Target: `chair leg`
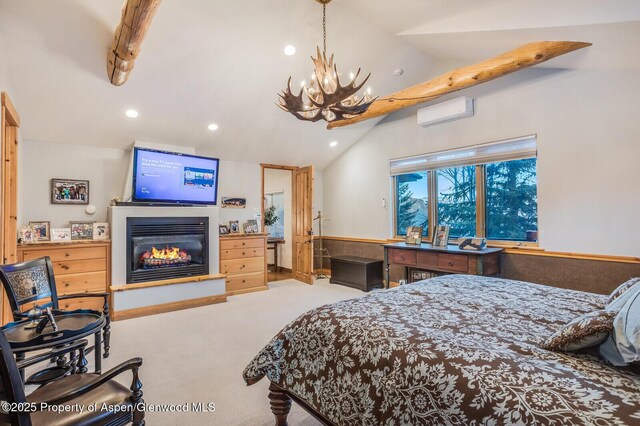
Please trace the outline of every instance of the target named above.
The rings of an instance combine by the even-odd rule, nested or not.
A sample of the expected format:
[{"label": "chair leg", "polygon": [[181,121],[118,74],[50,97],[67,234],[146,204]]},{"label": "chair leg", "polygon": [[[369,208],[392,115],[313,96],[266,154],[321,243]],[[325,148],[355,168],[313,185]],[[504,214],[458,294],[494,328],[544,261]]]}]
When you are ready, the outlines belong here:
[{"label": "chair leg", "polygon": [[103,308],[103,312],[107,321],[103,330],[104,352],[103,358],[109,358],[110,342],[110,311],[107,297],[105,301]]},{"label": "chair leg", "polygon": [[95,335],[94,352],[95,350],[95,372],[99,374],[101,373],[102,361],[102,335],[100,330]]},{"label": "chair leg", "polygon": [[276,421],[276,426],[288,426],[287,417],[290,411],[291,405],[291,399],[284,393],[278,387],[272,383],[269,388],[269,395],[271,410],[275,417]]},{"label": "chair leg", "polygon": [[140,411],[138,408],[144,404],[144,400],[142,398],[143,394],[142,390],[142,384],[139,378],[139,369],[135,367],[132,371],[133,375],[132,383],[130,387],[131,393],[130,399],[134,407],[133,415],[133,419],[132,426],[145,426],[144,414],[145,415],[144,411]]},{"label": "chair leg", "polygon": [[82,374],[87,373],[88,369],[87,367],[88,363],[88,362],[85,355],[85,350],[84,348],[80,348],[78,352],[79,352],[79,354],[76,366],[76,372],[80,374]]}]

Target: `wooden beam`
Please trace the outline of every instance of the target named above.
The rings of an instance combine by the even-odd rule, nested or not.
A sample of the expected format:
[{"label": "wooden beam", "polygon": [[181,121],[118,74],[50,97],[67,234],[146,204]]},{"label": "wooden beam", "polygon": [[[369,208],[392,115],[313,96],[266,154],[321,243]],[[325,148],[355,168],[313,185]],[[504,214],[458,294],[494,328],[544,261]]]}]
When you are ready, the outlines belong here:
[{"label": "wooden beam", "polygon": [[112,84],[118,86],[123,85],[127,80],[134,66],[135,61],[140,52],[142,43],[161,0],[125,0],[120,21],[115,31],[115,36],[108,54],[107,63],[107,70],[109,79]]},{"label": "wooden beam", "polygon": [[453,70],[426,82],[407,88],[375,101],[365,113],[353,118],[335,121],[328,124],[327,128],[331,129],[350,125],[362,121],[387,114],[438,98],[444,95],[474,86],[544,62],[567,53],[590,46],[592,43],[564,41],[541,41],[524,45],[493,58],[471,65]]}]

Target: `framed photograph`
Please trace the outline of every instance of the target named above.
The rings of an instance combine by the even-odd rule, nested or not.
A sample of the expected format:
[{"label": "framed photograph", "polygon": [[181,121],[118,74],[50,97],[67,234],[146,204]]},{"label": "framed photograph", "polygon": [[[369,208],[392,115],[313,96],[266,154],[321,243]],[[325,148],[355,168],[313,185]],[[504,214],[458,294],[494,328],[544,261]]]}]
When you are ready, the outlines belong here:
[{"label": "framed photograph", "polygon": [[230,233],[229,228],[227,225],[219,225],[219,235],[226,235]]},{"label": "framed photograph", "polygon": [[35,242],[33,235],[33,230],[31,226],[29,225],[24,225],[19,227],[18,232],[18,244],[30,244],[34,242]]},{"label": "framed photograph", "polygon": [[252,219],[250,220],[249,220],[243,224],[244,228],[244,232],[247,234],[254,234],[259,232],[258,228],[258,224],[257,220]]},{"label": "framed photograph", "polygon": [[71,229],[69,228],[52,228],[50,232],[51,232],[51,241],[71,241]]},{"label": "framed photograph", "polygon": [[38,242],[46,241],[50,241],[51,237],[50,236],[50,221],[30,221],[29,225],[32,229],[33,237],[33,241]]},{"label": "framed photograph", "polygon": [[109,224],[107,223],[102,223],[96,222],[94,223],[93,224],[93,239],[98,240],[105,240],[109,239]]},{"label": "framed photograph", "polygon": [[433,246],[442,247],[446,247],[448,244],[449,235],[450,229],[450,225],[440,225],[435,228],[434,235]]},{"label": "framed photograph", "polygon": [[87,180],[59,179],[55,178],[51,180],[51,204],[58,204],[83,205],[89,204],[89,181]]},{"label": "framed photograph", "polygon": [[93,239],[93,222],[70,222],[71,236],[71,240],[89,240]]},{"label": "framed photograph", "polygon": [[233,221],[229,221],[229,233],[232,234],[236,234],[240,233],[240,228],[239,221],[237,220]]},{"label": "framed photograph", "polygon": [[246,198],[234,197],[221,197],[221,207],[224,208],[246,208]]},{"label": "framed photograph", "polygon": [[422,243],[423,226],[411,226],[407,228],[405,242],[408,244],[413,244],[418,245]]}]

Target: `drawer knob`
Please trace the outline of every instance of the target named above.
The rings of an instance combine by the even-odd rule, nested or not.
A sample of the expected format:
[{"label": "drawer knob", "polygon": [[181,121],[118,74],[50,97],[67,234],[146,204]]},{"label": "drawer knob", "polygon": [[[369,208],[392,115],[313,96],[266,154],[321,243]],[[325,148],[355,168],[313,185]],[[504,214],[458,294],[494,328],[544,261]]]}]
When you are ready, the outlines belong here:
[{"label": "drawer knob", "polygon": [[246,283],[246,280],[244,279],[241,281],[244,283]]},{"label": "drawer knob", "polygon": [[66,254],[65,252],[65,257],[69,257],[70,255],[71,254],[67,252]]},{"label": "drawer knob", "polygon": [[70,285],[70,284],[66,282],[63,284],[67,287],[71,286]]},{"label": "drawer knob", "polygon": [[245,252],[242,252],[242,255],[245,255]]},{"label": "drawer knob", "polygon": [[65,265],[61,265],[61,268],[65,270],[68,270],[69,268],[69,266]]},{"label": "drawer knob", "polygon": [[246,243],[245,244],[243,241],[242,246],[245,246]]},{"label": "drawer knob", "polygon": [[449,266],[454,266],[454,263],[450,261],[448,263]]}]

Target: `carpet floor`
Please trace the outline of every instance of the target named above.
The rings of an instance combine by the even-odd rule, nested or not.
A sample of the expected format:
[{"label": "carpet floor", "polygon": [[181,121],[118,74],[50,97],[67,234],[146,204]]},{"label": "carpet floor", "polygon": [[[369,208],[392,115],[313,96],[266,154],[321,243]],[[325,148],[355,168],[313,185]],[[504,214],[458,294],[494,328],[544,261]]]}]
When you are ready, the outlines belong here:
[{"label": "carpet floor", "polygon": [[[243,369],[268,341],[286,325],[302,313],[325,304],[365,295],[361,291],[329,283],[326,279],[310,285],[291,280],[268,283],[271,290],[230,297],[225,303],[146,317],[114,322],[112,327],[111,356],[103,362],[103,372],[131,357],[139,356],[144,359],[141,374],[145,403],[154,404],[215,403],[215,412],[200,412],[172,413],[147,412],[147,425],[244,425],[248,426],[273,425],[274,419],[269,407],[267,379],[247,388],[242,378]],[[289,425],[318,425],[317,421],[294,403],[289,418]],[[129,387],[131,374],[126,372],[118,380]],[[88,358],[92,369],[93,353]]]}]

